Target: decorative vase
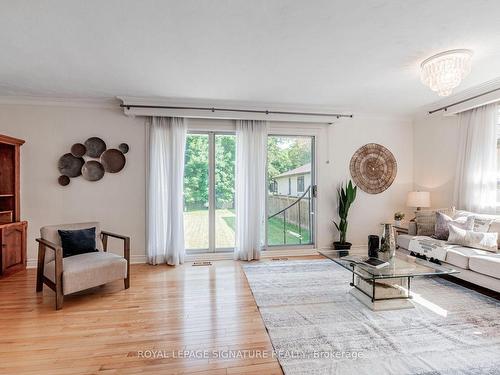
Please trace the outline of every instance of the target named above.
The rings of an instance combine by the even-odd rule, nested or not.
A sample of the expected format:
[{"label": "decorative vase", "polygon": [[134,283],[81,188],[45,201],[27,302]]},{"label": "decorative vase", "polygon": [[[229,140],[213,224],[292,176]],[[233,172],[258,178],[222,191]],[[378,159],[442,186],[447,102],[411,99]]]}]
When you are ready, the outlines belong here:
[{"label": "decorative vase", "polygon": [[402,222],[401,220],[395,220],[394,222],[394,226],[399,227],[401,226]]},{"label": "decorative vase", "polygon": [[379,252],[379,257],[383,260],[388,261],[392,259],[395,255],[396,246],[395,242],[395,238],[392,226],[392,224],[388,223],[383,223],[383,232],[381,242],[381,246]]}]

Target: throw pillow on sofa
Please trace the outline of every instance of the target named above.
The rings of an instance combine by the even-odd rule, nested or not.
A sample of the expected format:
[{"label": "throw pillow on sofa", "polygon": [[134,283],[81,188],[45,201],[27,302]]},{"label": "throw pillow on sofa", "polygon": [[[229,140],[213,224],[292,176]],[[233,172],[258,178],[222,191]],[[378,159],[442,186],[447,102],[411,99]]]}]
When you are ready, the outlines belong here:
[{"label": "throw pillow on sofa", "polygon": [[449,224],[449,234],[448,243],[460,245],[473,248],[478,249],[484,250],[497,253],[497,247],[498,233],[476,232],[472,230],[466,230],[459,228],[453,224]]},{"label": "throw pillow on sofa", "polygon": [[441,212],[453,218],[455,210],[453,206],[452,208],[448,208],[432,210],[421,210],[415,211],[415,220],[417,227],[417,236],[432,236],[435,234],[436,216],[436,212]]},{"label": "throw pillow on sofa", "polygon": [[435,233],[433,237],[440,240],[448,240],[449,232],[449,223],[459,228],[466,230],[473,230],[475,220],[474,216],[464,216],[456,218],[455,220],[451,217],[443,213],[438,211],[436,212],[436,216]]},{"label": "throw pillow on sofa", "polygon": [[474,231],[479,232],[489,232],[491,224],[495,221],[495,216],[491,215],[483,215],[461,210],[456,210],[454,218],[456,219],[462,217],[468,217],[472,216],[475,220],[474,225]]}]

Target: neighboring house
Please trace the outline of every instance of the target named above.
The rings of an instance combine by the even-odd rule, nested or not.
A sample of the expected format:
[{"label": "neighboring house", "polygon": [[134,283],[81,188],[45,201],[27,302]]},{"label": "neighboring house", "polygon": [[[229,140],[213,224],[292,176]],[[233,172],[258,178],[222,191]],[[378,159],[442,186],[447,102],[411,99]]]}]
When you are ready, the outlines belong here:
[{"label": "neighboring house", "polygon": [[295,196],[299,196],[310,186],[311,180],[311,163],[308,163],[301,166],[291,170],[283,173],[275,177],[271,185],[271,191],[275,194],[282,195]]}]

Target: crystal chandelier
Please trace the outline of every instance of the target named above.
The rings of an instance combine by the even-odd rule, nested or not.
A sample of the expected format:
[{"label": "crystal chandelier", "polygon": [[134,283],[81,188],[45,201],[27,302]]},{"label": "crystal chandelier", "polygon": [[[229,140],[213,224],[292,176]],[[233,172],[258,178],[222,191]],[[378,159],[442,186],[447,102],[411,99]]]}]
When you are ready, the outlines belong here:
[{"label": "crystal chandelier", "polygon": [[470,73],[471,67],[471,63],[472,51],[464,49],[457,49],[444,52],[438,54],[430,57],[421,63],[421,79],[424,84],[430,87],[431,90],[437,92],[439,96],[449,96],[452,92],[453,88],[457,87],[461,83],[462,79]]}]

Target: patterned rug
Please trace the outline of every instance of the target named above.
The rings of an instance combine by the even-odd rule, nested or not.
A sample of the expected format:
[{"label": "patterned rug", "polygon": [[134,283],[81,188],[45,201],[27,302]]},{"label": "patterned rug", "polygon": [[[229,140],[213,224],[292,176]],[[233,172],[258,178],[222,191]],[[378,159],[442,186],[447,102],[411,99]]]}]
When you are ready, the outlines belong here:
[{"label": "patterned rug", "polygon": [[399,374],[500,374],[500,302],[441,278],[416,278],[412,280],[412,290],[414,294],[416,309],[373,312],[349,294],[350,273],[330,260],[308,260],[243,264],[244,270],[282,368],[287,375],[310,374]]}]

